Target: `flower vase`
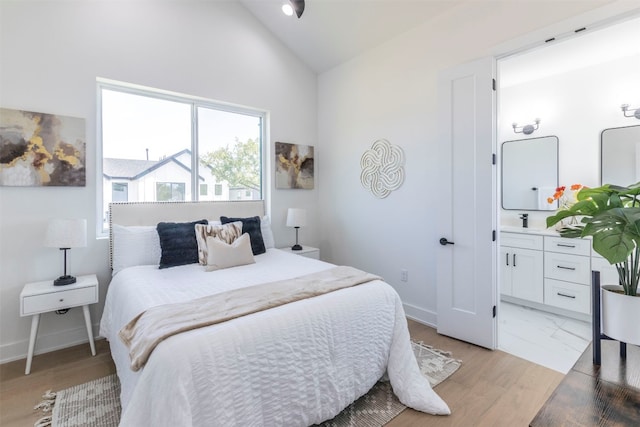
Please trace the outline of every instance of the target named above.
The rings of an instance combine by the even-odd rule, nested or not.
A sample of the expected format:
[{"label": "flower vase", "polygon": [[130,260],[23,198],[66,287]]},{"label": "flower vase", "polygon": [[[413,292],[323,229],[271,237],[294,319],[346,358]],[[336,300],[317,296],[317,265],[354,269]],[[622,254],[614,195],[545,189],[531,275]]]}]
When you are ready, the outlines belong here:
[{"label": "flower vase", "polygon": [[562,220],[557,223],[555,227],[557,231],[559,231],[564,228],[569,228],[578,225],[578,221],[576,217],[570,217]]}]

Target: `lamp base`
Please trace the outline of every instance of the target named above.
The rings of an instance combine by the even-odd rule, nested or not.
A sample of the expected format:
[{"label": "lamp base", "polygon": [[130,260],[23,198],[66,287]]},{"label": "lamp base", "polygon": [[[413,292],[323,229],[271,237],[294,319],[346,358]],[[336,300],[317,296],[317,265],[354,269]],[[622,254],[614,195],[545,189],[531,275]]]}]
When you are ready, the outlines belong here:
[{"label": "lamp base", "polygon": [[299,251],[303,249],[302,245],[296,244],[295,245],[291,247],[291,250],[295,251]]},{"label": "lamp base", "polygon": [[58,278],[53,281],[54,286],[61,286],[76,283],[76,277],[67,275],[63,276],[61,276]]}]

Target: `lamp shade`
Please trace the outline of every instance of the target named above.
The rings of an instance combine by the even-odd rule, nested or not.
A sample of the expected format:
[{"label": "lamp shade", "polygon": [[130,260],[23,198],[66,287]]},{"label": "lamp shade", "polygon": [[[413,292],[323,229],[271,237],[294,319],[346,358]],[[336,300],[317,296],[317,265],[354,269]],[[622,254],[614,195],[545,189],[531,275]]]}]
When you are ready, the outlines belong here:
[{"label": "lamp shade", "polygon": [[45,247],[65,248],[86,247],[87,245],[87,232],[86,219],[50,219],[48,225],[45,238]]},{"label": "lamp shade", "polygon": [[289,208],[287,216],[286,226],[291,227],[302,227],[306,225],[306,210],[297,208]]}]

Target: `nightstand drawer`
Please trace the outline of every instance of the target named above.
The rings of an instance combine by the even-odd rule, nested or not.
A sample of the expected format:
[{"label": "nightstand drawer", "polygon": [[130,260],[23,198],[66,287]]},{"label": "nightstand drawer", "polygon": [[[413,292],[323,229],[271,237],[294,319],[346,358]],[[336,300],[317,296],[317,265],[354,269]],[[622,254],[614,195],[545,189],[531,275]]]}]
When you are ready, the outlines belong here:
[{"label": "nightstand drawer", "polygon": [[51,311],[96,303],[98,299],[96,286],[86,287],[29,296],[23,297],[23,305],[21,315],[24,316]]}]

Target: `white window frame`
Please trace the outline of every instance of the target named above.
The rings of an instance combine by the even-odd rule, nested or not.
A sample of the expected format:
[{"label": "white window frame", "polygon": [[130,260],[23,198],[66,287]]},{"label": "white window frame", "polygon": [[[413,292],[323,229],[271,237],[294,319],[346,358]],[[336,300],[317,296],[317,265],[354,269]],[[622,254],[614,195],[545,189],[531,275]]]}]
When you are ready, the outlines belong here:
[{"label": "white window frame", "polygon": [[[265,205],[265,213],[270,211],[270,191],[271,183],[269,177],[270,140],[268,140],[269,112],[265,110],[198,97],[159,89],[101,78],[96,78],[96,92],[97,108],[96,127],[96,236],[100,238],[108,238],[108,230],[103,229],[103,194],[104,190],[103,163],[102,116],[102,93],[104,89],[177,102],[191,104],[192,112],[192,117],[196,117],[196,111],[198,107],[209,108],[228,112],[253,116],[261,119],[260,137],[261,141],[261,154],[260,161],[261,175],[260,179],[261,197]],[[192,124],[192,137],[191,141],[192,163],[191,168],[194,173],[192,173],[191,188],[192,200],[198,200],[200,194],[198,179],[199,173],[197,137],[198,133],[197,120],[193,119]]]}]

